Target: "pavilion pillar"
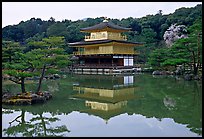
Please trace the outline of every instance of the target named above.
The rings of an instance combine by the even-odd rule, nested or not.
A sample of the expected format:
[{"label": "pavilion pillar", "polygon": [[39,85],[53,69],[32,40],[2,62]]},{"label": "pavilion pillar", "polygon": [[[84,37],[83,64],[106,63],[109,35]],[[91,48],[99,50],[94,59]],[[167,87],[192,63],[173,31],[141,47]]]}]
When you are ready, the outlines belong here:
[{"label": "pavilion pillar", "polygon": [[98,60],[98,64],[100,65],[100,57]]}]

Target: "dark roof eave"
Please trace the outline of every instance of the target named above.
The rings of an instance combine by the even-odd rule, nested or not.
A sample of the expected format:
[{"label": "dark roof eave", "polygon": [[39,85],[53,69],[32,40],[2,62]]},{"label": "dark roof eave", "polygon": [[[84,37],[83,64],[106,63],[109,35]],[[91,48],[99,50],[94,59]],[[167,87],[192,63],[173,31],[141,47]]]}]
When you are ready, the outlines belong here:
[{"label": "dark roof eave", "polygon": [[132,42],[117,40],[98,40],[96,41],[82,41],[73,43],[69,43],[70,46],[75,46],[86,45],[99,44],[113,42],[125,43],[130,44],[137,44],[142,45],[145,43],[137,42]]}]

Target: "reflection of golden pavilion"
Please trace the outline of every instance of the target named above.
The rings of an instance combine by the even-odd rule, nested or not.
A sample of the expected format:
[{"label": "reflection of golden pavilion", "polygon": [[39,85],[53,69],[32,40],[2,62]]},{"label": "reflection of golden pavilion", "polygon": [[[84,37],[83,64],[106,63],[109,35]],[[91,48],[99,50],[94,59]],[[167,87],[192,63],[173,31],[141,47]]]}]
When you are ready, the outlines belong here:
[{"label": "reflection of golden pavilion", "polygon": [[106,120],[117,115],[124,113],[125,111],[124,107],[128,104],[128,100],[134,99],[136,98],[135,93],[136,88],[134,84],[134,76],[117,76],[119,77],[103,76],[99,75],[90,77],[90,75],[88,76],[84,75],[79,75],[82,77],[81,78],[78,82],[73,85],[73,90],[78,92],[72,96],[78,98],[85,99],[85,105],[91,108],[81,111],[87,113],[101,117]]},{"label": "reflection of golden pavilion", "polygon": [[93,109],[106,111],[111,110],[112,110],[116,109],[121,108],[126,105],[127,105],[127,101],[122,101],[115,103],[105,103],[90,101],[85,101],[86,106],[90,106],[92,110]]},{"label": "reflection of golden pavilion", "polygon": [[126,88],[118,88],[113,90],[107,89],[101,89],[85,87],[74,86],[73,89],[76,91],[78,91],[78,94],[73,95],[76,97],[83,98],[91,100],[94,100],[102,102],[106,102],[117,103],[117,102],[131,99],[135,97],[134,93],[135,89],[134,87],[130,87],[129,89],[126,85]]}]

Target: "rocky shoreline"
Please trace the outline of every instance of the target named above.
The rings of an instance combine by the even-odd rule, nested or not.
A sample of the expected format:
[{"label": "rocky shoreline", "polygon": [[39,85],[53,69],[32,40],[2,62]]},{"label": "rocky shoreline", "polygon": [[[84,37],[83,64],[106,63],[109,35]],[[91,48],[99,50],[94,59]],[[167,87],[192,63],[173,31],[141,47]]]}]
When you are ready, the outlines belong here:
[{"label": "rocky shoreline", "polygon": [[30,105],[38,103],[43,103],[52,98],[52,94],[46,91],[44,92],[33,93],[29,92],[25,93],[21,93],[14,95],[10,93],[5,93],[2,97],[2,104],[15,105]]},{"label": "rocky shoreline", "polygon": [[202,80],[202,75],[195,75],[190,73],[182,74],[177,74],[176,72],[164,71],[163,71],[156,70],[152,72],[152,75],[173,75],[177,76],[178,75],[183,77],[184,79],[184,80],[188,81],[195,80]]}]

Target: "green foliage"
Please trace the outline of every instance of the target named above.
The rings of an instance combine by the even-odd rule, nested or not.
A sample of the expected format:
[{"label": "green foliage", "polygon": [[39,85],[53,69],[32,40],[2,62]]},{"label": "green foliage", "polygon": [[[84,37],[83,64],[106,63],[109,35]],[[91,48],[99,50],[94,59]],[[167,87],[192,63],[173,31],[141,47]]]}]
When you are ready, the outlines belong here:
[{"label": "green foliage", "polygon": [[19,44],[21,43],[11,41],[7,41],[3,40],[2,43],[2,62],[11,62],[18,58],[19,57],[16,57],[15,53],[17,52],[21,52],[23,51],[23,47]]},{"label": "green foliage", "polygon": [[[56,22],[54,18],[51,17],[48,21],[43,21],[39,18],[31,18],[30,20],[21,22],[17,25],[13,26],[7,26],[2,29],[2,33],[3,39],[23,42],[27,42],[32,40],[35,41],[39,41],[43,38],[54,36],[61,36],[65,37],[66,42],[74,42],[83,40],[85,34],[80,32],[80,28],[82,28],[95,25],[103,21],[105,17],[89,18],[85,20],[81,20],[73,21],[67,19],[62,21],[63,22],[58,21]],[[107,19],[112,21],[112,22],[121,26],[128,27],[132,28],[132,32],[127,33],[131,40],[138,40],[138,36],[132,35],[136,33],[141,37],[141,33],[146,26],[150,27],[156,34],[156,39],[159,41],[161,40],[164,32],[170,25],[174,23],[183,24],[188,26],[192,25],[194,21],[202,16],[202,6],[201,4],[191,8],[181,8],[177,9],[174,13],[167,15],[162,15],[162,11],[160,11],[154,15],[148,15],[144,17],[140,18],[135,18],[131,17],[120,19],[122,20],[114,19]]]},{"label": "green foliage", "polygon": [[65,45],[65,38],[61,36],[56,37],[56,36],[52,37],[44,38],[43,37],[42,42],[46,43],[49,47],[50,48],[57,47],[61,47]]},{"label": "green foliage", "polygon": [[27,59],[31,62],[34,67],[39,69],[43,67],[41,66],[45,64],[48,65],[53,65],[57,64],[61,60],[65,60],[69,61],[69,55],[66,54],[64,49],[62,47],[65,43],[64,37],[47,37],[49,38],[44,38],[42,41],[36,42],[32,44],[35,48],[36,45],[38,48],[39,49],[34,49],[29,52],[26,53],[27,57]]},{"label": "green foliage", "polygon": [[39,41],[35,41],[31,40],[31,41],[27,43],[27,50],[26,48],[25,52],[28,52],[35,49],[40,49],[38,48],[43,49],[54,48],[56,47],[61,48],[67,50],[69,49],[65,41],[65,38],[62,36],[52,36],[54,37],[43,38],[43,39]]},{"label": "green foliage", "polygon": [[58,69],[48,68],[46,72],[47,75],[52,74],[58,73],[60,71]]},{"label": "green foliage", "polygon": [[[14,58],[13,57],[10,61],[6,60],[3,63],[3,74],[7,74],[11,76],[12,76],[11,80],[16,83],[17,83],[21,84],[22,88],[22,92],[25,92],[24,78],[36,76],[42,76],[41,80],[42,78],[43,80],[44,72],[47,72],[47,74],[51,74],[56,73],[58,72],[60,67],[61,68],[66,67],[70,65],[69,55],[65,53],[65,50],[61,47],[65,44],[65,40],[64,37],[49,37],[47,38],[43,38],[42,41],[32,41],[27,43],[30,45],[34,45],[33,49],[25,53],[21,51],[14,52],[14,48],[16,47],[11,47],[12,48],[9,52],[11,53],[9,53],[4,49],[4,54],[11,54],[12,54]],[[4,42],[4,48],[10,47],[10,41],[9,43]],[[12,43],[12,46],[16,46],[19,43]],[[38,83],[41,84],[41,82]]]},{"label": "green foliage", "polygon": [[[20,42],[25,45],[19,47],[26,47],[24,54],[35,49],[45,49],[57,47],[63,48],[65,53],[71,54],[73,52],[73,48],[68,47],[68,43],[75,42],[83,40],[86,33],[80,32],[81,28],[92,26],[97,24],[103,21],[105,17],[89,18],[85,20],[81,20],[73,21],[69,20],[57,21],[52,17],[47,21],[43,21],[39,18],[31,18],[30,20],[21,22],[17,25],[11,26],[7,26],[2,29],[2,39],[8,41]],[[162,11],[158,9],[158,12],[153,15],[148,15],[141,18],[135,18],[131,17],[120,19],[107,19],[118,25],[125,27],[132,28],[130,32],[123,33],[128,36],[128,41],[137,42],[143,42],[145,43],[144,47],[140,47],[134,48],[140,53],[138,56],[138,63],[144,63],[148,62],[148,57],[152,57],[150,55],[155,49],[165,48],[165,43],[163,43],[163,36],[164,32],[168,29],[170,25],[176,23],[185,25],[189,28],[189,37],[187,41],[189,42],[192,40],[197,40],[197,34],[196,30],[200,31],[202,27],[198,24],[193,23],[196,21],[200,23],[202,15],[202,4],[198,4],[197,6],[190,8],[181,8],[177,9],[174,13],[167,15],[162,15]],[[195,41],[187,44],[181,43],[175,44],[171,51],[171,55],[174,59],[180,56],[191,59],[186,55],[188,54],[192,55],[192,51],[195,51],[197,43]],[[41,65],[36,61],[46,53],[52,54],[50,50],[38,50],[37,54],[30,54],[30,56],[37,60],[32,60],[30,57],[29,63],[34,66]],[[12,47],[13,51],[8,50],[2,46],[3,51],[3,55],[2,59],[4,62],[8,61],[12,61],[15,52]],[[188,46],[188,52],[183,48]],[[202,52],[202,45],[200,45],[200,52]],[[200,39],[201,44],[203,39]],[[202,55],[199,56],[202,58]],[[69,59],[68,64],[69,66]],[[182,49],[179,48],[182,47]],[[199,60],[202,61],[202,59]]]},{"label": "green foliage", "polygon": [[57,65],[59,68],[63,68],[71,65],[71,61],[65,60],[60,60],[57,64]]},{"label": "green foliage", "polygon": [[59,22],[52,24],[47,30],[47,36],[66,36],[67,32],[67,28],[65,24],[60,22]]},{"label": "green foliage", "polygon": [[196,20],[193,25],[188,28],[188,33],[189,31],[188,38],[185,38],[179,39],[175,42],[171,48],[167,48],[159,49],[154,50],[150,56],[149,60],[149,64],[153,66],[163,67],[168,66],[175,66],[185,64],[192,65],[193,63],[194,69],[194,74],[197,74],[199,66],[201,65],[202,61],[202,21],[200,18]]},{"label": "green foliage", "polygon": [[47,46],[46,42],[40,41],[32,41],[28,42],[28,45],[32,45],[37,47],[36,48],[44,47]]},{"label": "green foliage", "polygon": [[3,74],[7,74],[11,76],[13,76],[17,78],[22,77],[20,78],[24,77],[22,78],[31,77],[33,76],[33,73],[31,73],[23,71],[11,69],[12,70],[7,70],[3,71]]},{"label": "green foliage", "polygon": [[155,68],[156,67],[160,67],[158,68],[162,67],[162,63],[166,60],[168,59],[169,51],[167,48],[160,48],[162,49],[157,49],[153,51],[150,55],[148,63],[149,64]]},{"label": "green foliage", "polygon": [[26,68],[26,65],[19,63],[21,64],[17,63],[10,63],[12,64],[8,63],[10,64],[6,63],[5,64],[5,69],[11,69],[18,70],[22,70]]},{"label": "green foliage", "polygon": [[22,93],[26,93],[25,88],[24,82],[25,78],[34,76],[33,75],[33,73],[28,71],[26,71],[30,68],[30,64],[26,62],[25,58],[25,54],[23,54],[22,47],[20,47],[20,44],[16,42],[6,42],[4,41],[2,52],[3,56],[2,66],[3,70],[3,74],[7,74],[7,75],[11,76],[10,80],[18,84],[21,84]]},{"label": "green foliage", "polygon": [[185,59],[183,59],[179,58],[181,59],[178,58],[176,59],[168,59],[161,63],[161,66],[174,66],[183,64],[189,61]]}]

